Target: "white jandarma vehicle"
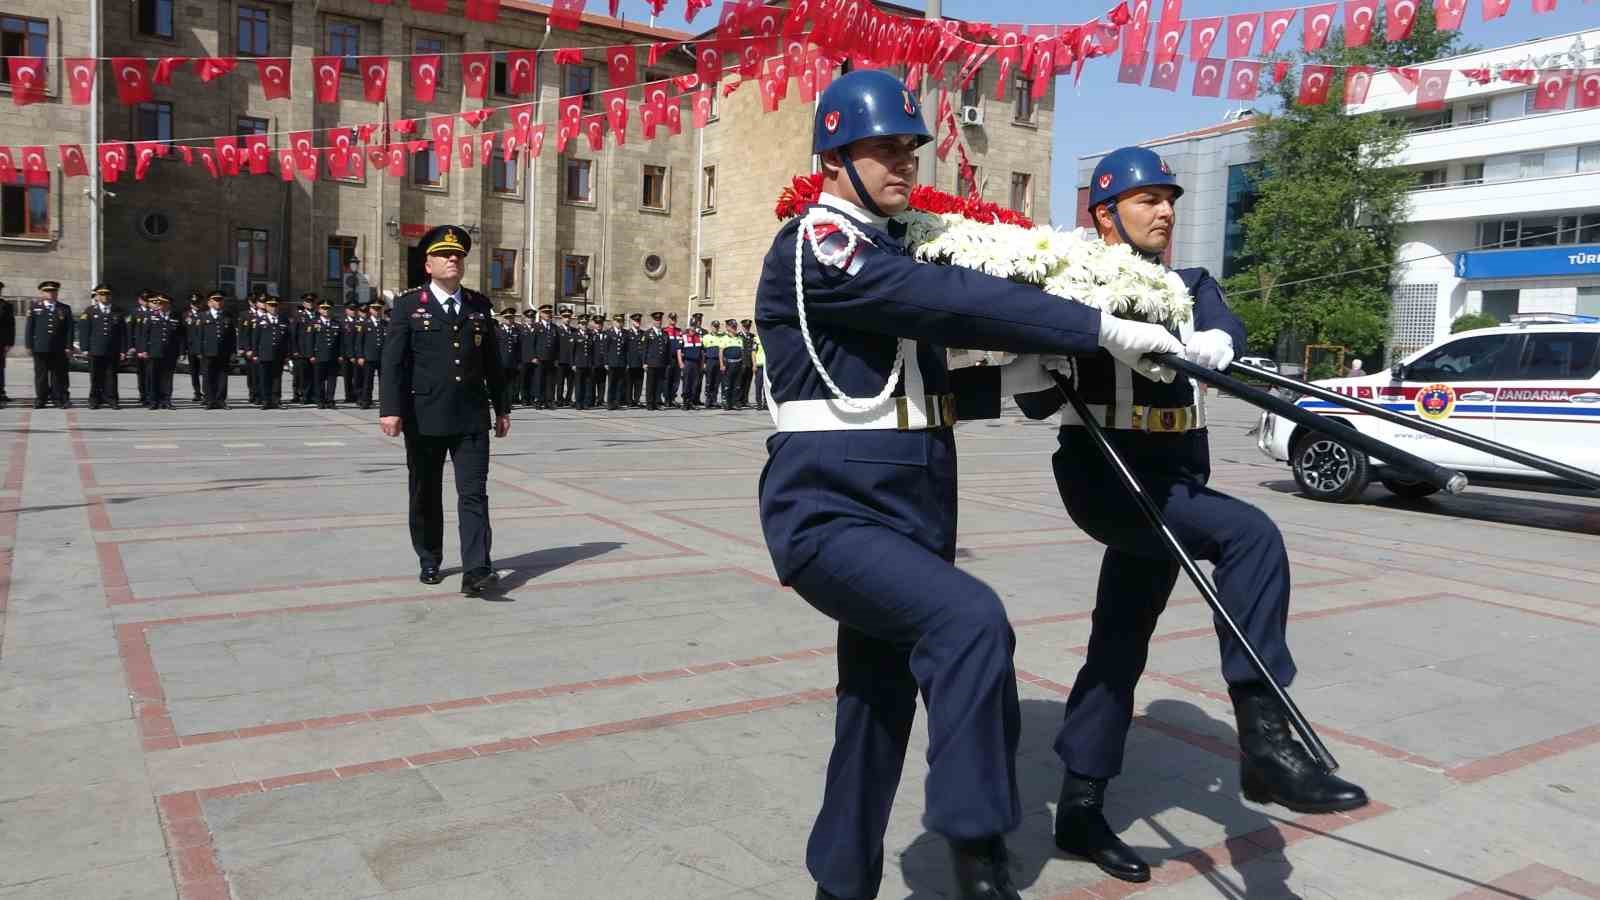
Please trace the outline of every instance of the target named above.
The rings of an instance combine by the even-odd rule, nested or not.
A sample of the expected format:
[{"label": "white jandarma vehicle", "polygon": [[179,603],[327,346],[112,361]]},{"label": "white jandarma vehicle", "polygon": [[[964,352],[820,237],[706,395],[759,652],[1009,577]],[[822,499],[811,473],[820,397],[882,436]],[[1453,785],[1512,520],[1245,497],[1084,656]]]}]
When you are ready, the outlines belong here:
[{"label": "white jandarma vehicle", "polygon": [[[1382,406],[1600,474],[1600,318],[1554,314],[1515,315],[1511,324],[1455,334],[1402,360],[1391,371],[1358,377],[1321,380],[1317,385]],[[1314,499],[1343,503],[1357,499],[1373,479],[1402,497],[1421,498],[1437,491],[1431,484],[1410,480],[1383,463],[1328,436],[1266,412],[1259,428],[1258,448],[1272,459],[1288,462],[1300,490]],[[1471,481],[1506,486],[1548,487],[1566,484],[1552,475],[1315,398],[1302,397],[1296,405],[1436,463],[1466,473]]]}]

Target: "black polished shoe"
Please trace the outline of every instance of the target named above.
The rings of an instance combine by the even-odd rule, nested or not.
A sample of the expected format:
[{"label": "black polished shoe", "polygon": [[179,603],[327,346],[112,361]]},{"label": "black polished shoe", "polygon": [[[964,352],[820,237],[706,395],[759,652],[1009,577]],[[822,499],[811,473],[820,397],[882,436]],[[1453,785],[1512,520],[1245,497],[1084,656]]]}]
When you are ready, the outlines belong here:
[{"label": "black polished shoe", "polygon": [[1315,814],[1353,810],[1369,804],[1368,796],[1362,788],[1324,770],[1305,747],[1292,737],[1286,716],[1269,689],[1259,684],[1229,686],[1229,692],[1235,708],[1241,753],[1240,776],[1242,793],[1248,801],[1264,804],[1276,803],[1297,812]]},{"label": "black polished shoe", "polygon": [[498,585],[499,581],[499,576],[497,572],[491,569],[483,572],[462,574],[461,593],[467,596],[481,596]]},{"label": "black polished shoe", "polygon": [[1009,856],[1002,836],[972,841],[951,842],[952,861],[957,888],[956,896],[964,900],[1021,900],[1021,896],[1014,884],[1007,865]]},{"label": "black polished shoe", "polygon": [[1149,866],[1111,830],[1103,814],[1107,779],[1082,777],[1069,772],[1065,776],[1055,816],[1054,836],[1056,845],[1063,852],[1088,859],[1109,875],[1128,882],[1139,883],[1148,881],[1151,876]]},{"label": "black polished shoe", "polygon": [[424,584],[432,585],[436,585],[442,582],[443,578],[438,567],[434,566],[424,566],[421,570],[419,576],[419,581]]},{"label": "black polished shoe", "polygon": [[849,900],[849,898],[840,897],[829,892],[819,885],[815,896],[815,900]]}]

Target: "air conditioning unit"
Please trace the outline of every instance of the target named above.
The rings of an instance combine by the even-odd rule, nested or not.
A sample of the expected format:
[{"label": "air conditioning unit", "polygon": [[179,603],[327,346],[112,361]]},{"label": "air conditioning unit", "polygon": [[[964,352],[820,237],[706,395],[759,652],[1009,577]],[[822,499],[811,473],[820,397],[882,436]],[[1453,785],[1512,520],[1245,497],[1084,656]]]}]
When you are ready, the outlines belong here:
[{"label": "air conditioning unit", "polygon": [[965,126],[982,126],[984,123],[984,115],[982,107],[974,106],[963,106],[960,108],[959,119],[960,123]]},{"label": "air conditioning unit", "polygon": [[347,303],[353,301],[365,305],[371,300],[372,290],[367,278],[363,273],[353,272],[347,272],[343,277],[342,282],[344,294],[344,299]]},{"label": "air conditioning unit", "polygon": [[243,298],[239,267],[230,265],[218,265],[217,270],[217,290],[230,299],[239,300]]}]

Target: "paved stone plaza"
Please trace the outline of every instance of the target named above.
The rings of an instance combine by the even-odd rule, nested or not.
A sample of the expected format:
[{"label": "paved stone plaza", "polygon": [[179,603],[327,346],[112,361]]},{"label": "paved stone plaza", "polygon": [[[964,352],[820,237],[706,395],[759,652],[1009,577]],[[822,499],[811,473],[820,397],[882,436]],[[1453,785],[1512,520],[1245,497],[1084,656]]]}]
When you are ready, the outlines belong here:
[{"label": "paved stone plaza", "polygon": [[[831,738],[831,624],[774,581],[754,509],[766,414],[516,412],[512,436],[495,444],[490,488],[504,603],[462,598],[455,569],[440,587],[420,586],[405,526],[405,467],[400,442],[380,435],[373,411],[87,411],[83,375],[74,374],[77,410],[31,410],[27,360],[12,364],[0,504],[0,898],[67,898],[810,898],[802,857]],[[1267,509],[1284,530],[1296,569],[1291,641],[1302,671],[1293,694],[1374,805],[1351,816],[1299,816],[1239,799],[1232,724],[1207,611],[1191,586],[1181,582],[1153,647],[1124,776],[1112,783],[1110,818],[1156,866],[1153,883],[1131,887],[1051,851],[1049,827],[1061,770],[1049,747],[1085,643],[1100,549],[1066,519],[1048,471],[1054,429],[1015,417],[962,425],[962,565],[999,589],[1016,621],[1024,716],[1022,787],[1027,819],[1010,844],[1028,898],[1198,897],[1457,898],[1600,898],[1600,678],[1600,501],[1477,489],[1462,497],[1405,504],[1374,488],[1361,505],[1329,506],[1297,497],[1287,470],[1255,452],[1252,409],[1228,399],[1213,402],[1215,484]],[[950,885],[944,846],[921,828],[924,736],[919,731],[891,826],[884,897],[942,897]],[[457,561],[452,523],[446,530],[447,566]]]}]

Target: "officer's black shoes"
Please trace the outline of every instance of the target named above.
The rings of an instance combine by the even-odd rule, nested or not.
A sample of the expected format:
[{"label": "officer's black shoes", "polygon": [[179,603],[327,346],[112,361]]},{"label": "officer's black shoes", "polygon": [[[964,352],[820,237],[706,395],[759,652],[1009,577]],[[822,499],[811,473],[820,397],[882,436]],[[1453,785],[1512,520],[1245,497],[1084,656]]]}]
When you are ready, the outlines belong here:
[{"label": "officer's black shoes", "polygon": [[1261,684],[1230,686],[1229,692],[1235,706],[1241,753],[1241,788],[1245,799],[1258,804],[1276,803],[1297,812],[1315,814],[1353,810],[1367,805],[1369,797],[1361,787],[1326,772],[1292,735],[1288,721],[1273,695]]},{"label": "officer's black shoes", "polygon": [[461,593],[467,596],[481,596],[498,585],[499,579],[498,573],[490,569],[474,573],[466,573],[462,575]]},{"label": "officer's black shoes", "polygon": [[969,841],[951,841],[952,860],[958,896],[962,900],[1021,900],[1020,894],[1015,886],[1008,868],[1008,853],[1003,837],[998,837]]},{"label": "officer's black shoes", "polygon": [[419,575],[419,581],[424,584],[432,585],[436,585],[442,582],[443,578],[438,567],[434,566],[423,566]]},{"label": "officer's black shoes", "polygon": [[1083,777],[1069,772],[1065,776],[1056,812],[1054,834],[1056,846],[1063,852],[1088,859],[1109,875],[1128,882],[1143,883],[1151,878],[1149,866],[1111,829],[1103,814],[1107,779]]},{"label": "officer's black shoes", "polygon": [[846,898],[842,898],[827,891],[819,885],[815,896],[815,900],[846,900]]}]

